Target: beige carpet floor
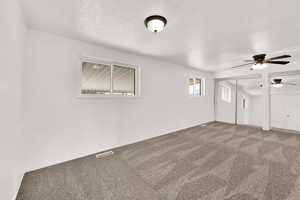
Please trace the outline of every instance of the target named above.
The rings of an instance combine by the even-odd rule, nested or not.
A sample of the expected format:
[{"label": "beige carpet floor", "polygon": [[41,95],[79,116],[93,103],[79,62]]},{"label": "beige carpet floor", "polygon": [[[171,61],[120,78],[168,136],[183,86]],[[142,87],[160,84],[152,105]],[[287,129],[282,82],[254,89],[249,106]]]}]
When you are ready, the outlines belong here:
[{"label": "beige carpet floor", "polygon": [[300,200],[300,135],[280,132],[265,132],[259,129],[242,126],[237,126],[216,122],[204,127],[200,126],[159,137],[123,147],[114,149],[115,154],[106,158],[98,159],[94,156],[90,156],[24,174],[25,175],[16,200]]}]

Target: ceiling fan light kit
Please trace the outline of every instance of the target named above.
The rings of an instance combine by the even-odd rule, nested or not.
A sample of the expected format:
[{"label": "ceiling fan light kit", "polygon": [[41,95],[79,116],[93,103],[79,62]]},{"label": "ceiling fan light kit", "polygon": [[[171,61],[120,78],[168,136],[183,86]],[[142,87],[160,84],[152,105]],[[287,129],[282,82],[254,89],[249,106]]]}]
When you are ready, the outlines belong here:
[{"label": "ceiling fan light kit", "polygon": [[271,85],[275,88],[279,88],[283,87],[283,84],[281,83],[277,84],[273,84]]},{"label": "ceiling fan light kit", "polygon": [[261,70],[266,68],[268,66],[264,63],[262,64],[254,64],[251,68],[251,70]]}]

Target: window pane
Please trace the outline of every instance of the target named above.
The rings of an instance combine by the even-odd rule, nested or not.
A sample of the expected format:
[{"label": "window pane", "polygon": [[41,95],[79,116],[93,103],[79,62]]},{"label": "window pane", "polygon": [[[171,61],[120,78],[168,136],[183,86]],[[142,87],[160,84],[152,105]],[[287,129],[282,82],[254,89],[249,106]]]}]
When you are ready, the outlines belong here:
[{"label": "window pane", "polygon": [[113,80],[113,93],[115,94],[119,94],[133,96],[135,95],[135,69],[133,68],[126,67],[114,65],[113,68],[113,76],[112,74]]},{"label": "window pane", "polygon": [[195,79],[191,78],[189,80],[189,95],[194,95],[194,80]]},{"label": "window pane", "polygon": [[200,96],[201,94],[201,79],[197,79],[196,77],[194,87],[194,95],[196,96]]},{"label": "window pane", "polygon": [[106,94],[110,93],[110,65],[98,64],[86,62],[83,62],[82,66],[81,85],[81,93],[84,94]]}]

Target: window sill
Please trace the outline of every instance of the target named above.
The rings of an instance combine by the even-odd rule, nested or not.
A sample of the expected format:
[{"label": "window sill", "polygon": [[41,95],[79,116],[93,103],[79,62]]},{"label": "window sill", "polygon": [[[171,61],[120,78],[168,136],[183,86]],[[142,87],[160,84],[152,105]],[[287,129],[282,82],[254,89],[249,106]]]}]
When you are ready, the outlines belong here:
[{"label": "window sill", "polygon": [[230,104],[231,102],[232,101],[228,101],[222,100],[222,102]]},{"label": "window sill", "polygon": [[189,98],[200,98],[205,97],[205,95],[197,96],[193,96],[189,95]]},{"label": "window sill", "polygon": [[76,97],[79,99],[140,99],[143,97],[139,96],[129,96],[113,95],[83,95],[81,94]]}]

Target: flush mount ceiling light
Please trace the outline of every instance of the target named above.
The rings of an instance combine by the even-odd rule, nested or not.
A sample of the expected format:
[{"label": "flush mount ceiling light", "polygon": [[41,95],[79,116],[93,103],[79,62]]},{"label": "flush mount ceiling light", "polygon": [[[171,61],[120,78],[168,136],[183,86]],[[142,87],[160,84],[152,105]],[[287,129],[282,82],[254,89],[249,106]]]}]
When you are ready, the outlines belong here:
[{"label": "flush mount ceiling light", "polygon": [[165,17],[158,15],[153,15],[148,17],[147,17],[144,22],[147,29],[151,31],[152,32],[157,33],[162,31],[166,25],[167,23],[167,19]]}]

